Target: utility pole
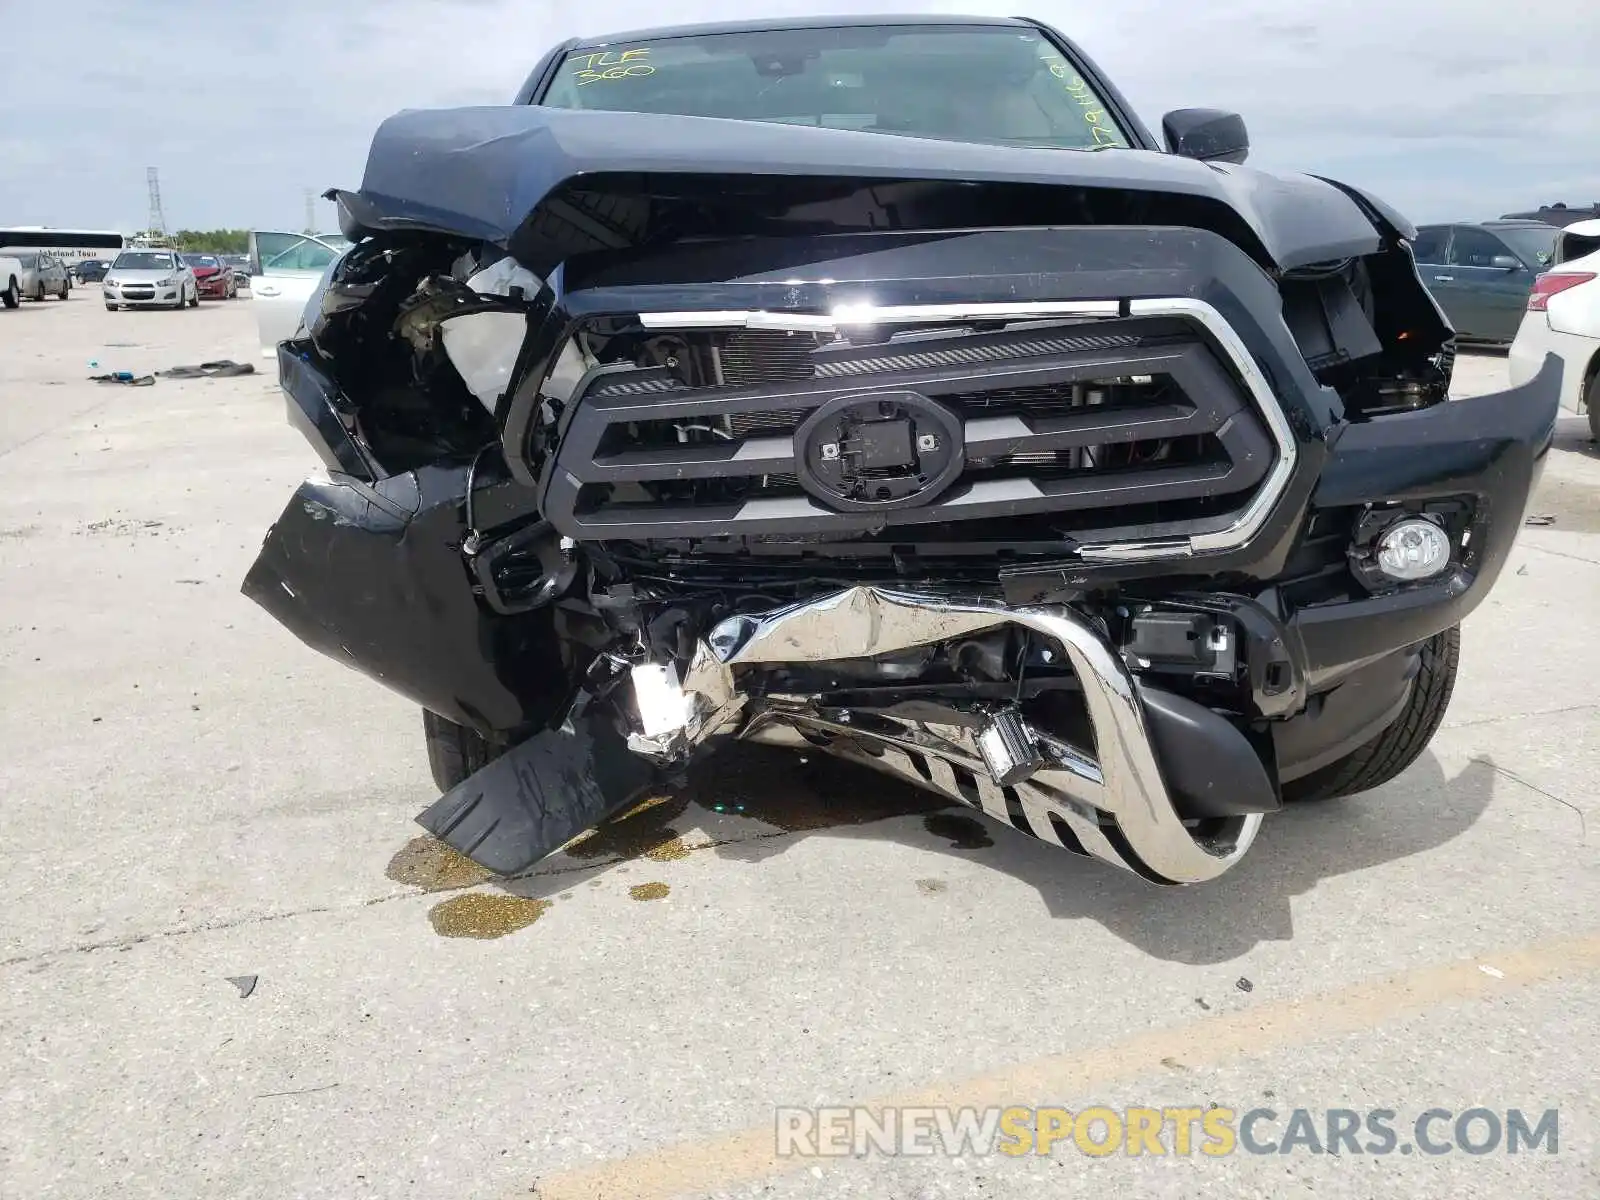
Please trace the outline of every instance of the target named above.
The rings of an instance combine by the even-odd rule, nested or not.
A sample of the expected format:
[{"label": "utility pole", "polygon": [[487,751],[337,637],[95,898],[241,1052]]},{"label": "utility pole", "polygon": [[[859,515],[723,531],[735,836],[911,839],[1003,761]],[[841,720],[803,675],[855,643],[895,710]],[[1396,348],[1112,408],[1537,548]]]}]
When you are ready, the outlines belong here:
[{"label": "utility pole", "polygon": [[165,221],[161,201],[158,169],[152,166],[147,168],[147,175],[149,198],[149,213],[146,234],[153,244],[164,244],[166,237]]},{"label": "utility pole", "polygon": [[307,188],[304,193],[305,205],[305,224],[304,233],[309,234],[315,234],[315,189]]}]

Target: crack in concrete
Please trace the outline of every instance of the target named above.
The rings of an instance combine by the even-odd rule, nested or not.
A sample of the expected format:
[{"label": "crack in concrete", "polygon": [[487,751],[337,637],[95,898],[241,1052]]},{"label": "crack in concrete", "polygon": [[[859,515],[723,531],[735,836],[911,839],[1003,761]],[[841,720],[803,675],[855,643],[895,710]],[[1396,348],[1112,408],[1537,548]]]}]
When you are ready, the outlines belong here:
[{"label": "crack in concrete", "polygon": [[1447,722],[1441,726],[1441,731],[1469,728],[1514,721],[1572,713],[1600,708],[1600,704],[1586,703],[1547,710],[1538,710],[1522,713],[1482,718],[1457,722]]},{"label": "crack in concrete", "polygon": [[1577,561],[1592,565],[1600,566],[1600,559],[1593,559],[1561,551],[1555,550],[1529,542],[1525,542],[1526,548],[1542,553],[1570,560]]},{"label": "crack in concrete", "polygon": [[[97,941],[78,943],[0,959],[0,968],[19,966],[53,958],[111,950],[122,950],[150,942],[285,920],[304,916],[343,912],[404,899],[435,896],[439,893],[408,889],[363,900],[184,925]],[[573,873],[599,871],[631,860],[627,855],[619,855],[604,861],[530,869],[516,875],[493,877],[483,883],[503,886],[525,880]],[[709,840],[684,845],[688,852],[791,835],[791,830],[757,831],[748,835]]]},{"label": "crack in concrete", "polygon": [[1486,758],[1476,757],[1470,760],[1478,764],[1487,766],[1496,773],[1527,788],[1532,791],[1569,809],[1577,816],[1580,823],[1580,842],[1586,842],[1586,817],[1582,810],[1569,801],[1542,788],[1514,772]]}]

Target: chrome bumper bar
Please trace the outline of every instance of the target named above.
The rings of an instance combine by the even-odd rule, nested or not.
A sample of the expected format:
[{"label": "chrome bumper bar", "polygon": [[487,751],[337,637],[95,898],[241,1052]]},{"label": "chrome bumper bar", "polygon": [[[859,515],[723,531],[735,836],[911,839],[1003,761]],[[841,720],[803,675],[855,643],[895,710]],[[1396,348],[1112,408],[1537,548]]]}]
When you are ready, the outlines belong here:
[{"label": "chrome bumper bar", "polygon": [[[672,758],[699,741],[722,735],[801,746],[860,762],[967,805],[1049,843],[1072,849],[1164,884],[1196,884],[1219,876],[1246,854],[1263,819],[1259,813],[1187,823],[1178,815],[1162,777],[1137,684],[1113,649],[1088,623],[1064,607],[1009,608],[989,601],[959,601],[865,585],[760,614],[731,617],[717,624],[700,644],[682,684],[661,678],[659,667],[634,672],[641,730],[628,744],[649,757]],[[821,707],[804,696],[766,696],[753,703],[739,686],[741,672],[754,668],[866,658],[966,637],[1008,624],[1025,627],[1060,647],[1080,681],[1096,744],[1091,753],[1011,718],[1006,737],[989,727],[931,723]],[[1004,782],[1016,756],[997,764],[1020,734],[1034,758]]]}]

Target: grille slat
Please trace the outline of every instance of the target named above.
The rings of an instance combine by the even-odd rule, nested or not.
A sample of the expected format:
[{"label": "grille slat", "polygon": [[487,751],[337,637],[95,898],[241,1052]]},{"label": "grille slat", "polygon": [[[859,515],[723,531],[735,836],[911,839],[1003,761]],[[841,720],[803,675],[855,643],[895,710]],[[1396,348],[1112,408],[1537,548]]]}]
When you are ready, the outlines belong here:
[{"label": "grille slat", "polygon": [[[641,368],[603,377],[576,405],[550,477],[549,518],[572,536],[646,540],[802,533],[834,537],[851,529],[962,523],[1054,513],[1189,503],[1199,520],[1214,520],[1220,499],[1243,505],[1270,467],[1275,453],[1261,421],[1238,383],[1195,335],[1171,321],[1120,319],[1112,327],[978,333],[968,329],[862,345],[823,343],[819,335],[741,329],[723,337],[714,360],[722,386],[692,387]],[[907,453],[924,431],[943,425],[964,439],[956,476],[919,464],[935,461]],[[856,434],[837,424],[839,411],[865,414],[849,420],[885,420],[885,461],[855,461]],[[852,504],[835,501],[816,474],[830,455],[869,487]],[[896,421],[912,421],[913,435],[887,432]],[[895,396],[913,396],[910,409],[896,409]]]}]

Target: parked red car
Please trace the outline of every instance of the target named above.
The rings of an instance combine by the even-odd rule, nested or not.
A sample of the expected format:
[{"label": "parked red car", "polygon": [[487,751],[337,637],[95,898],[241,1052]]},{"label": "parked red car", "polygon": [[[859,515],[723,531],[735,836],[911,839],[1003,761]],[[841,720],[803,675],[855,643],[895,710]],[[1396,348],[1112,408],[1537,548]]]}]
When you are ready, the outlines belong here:
[{"label": "parked red car", "polygon": [[192,269],[198,285],[198,293],[201,299],[234,299],[237,294],[237,284],[231,269],[222,263],[218,256],[206,254],[185,254],[183,259]]}]

